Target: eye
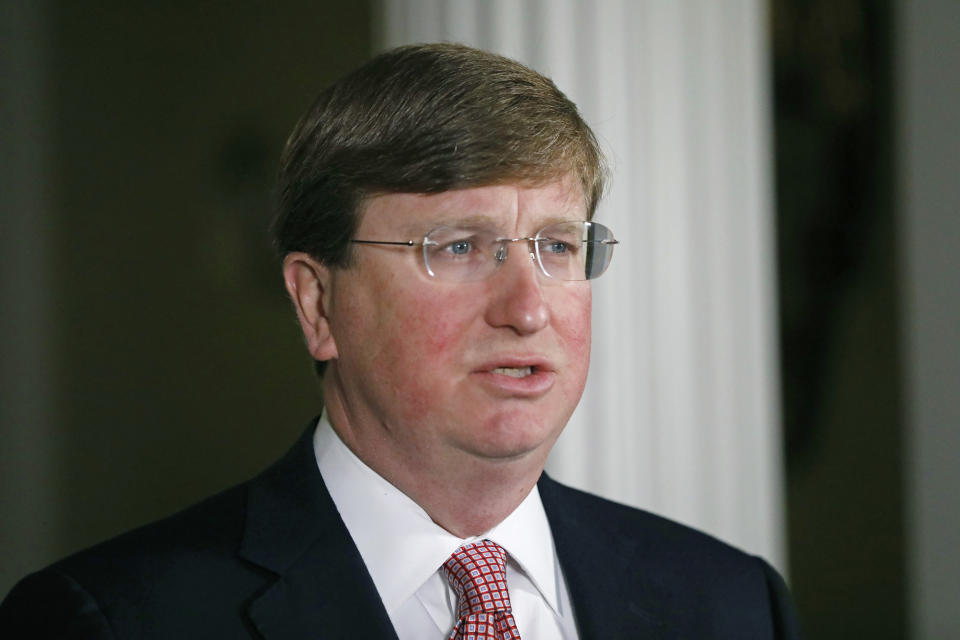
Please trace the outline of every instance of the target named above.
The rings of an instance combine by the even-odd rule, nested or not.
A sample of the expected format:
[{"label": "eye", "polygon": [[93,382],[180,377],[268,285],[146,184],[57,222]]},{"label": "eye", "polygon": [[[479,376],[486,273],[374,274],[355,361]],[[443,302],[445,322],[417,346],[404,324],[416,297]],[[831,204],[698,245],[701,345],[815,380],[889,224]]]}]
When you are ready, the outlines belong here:
[{"label": "eye", "polygon": [[551,239],[546,243],[544,248],[550,253],[556,255],[562,255],[567,253],[572,250],[566,242]]},{"label": "eye", "polygon": [[459,229],[444,227],[438,227],[429,233],[427,237],[426,250],[431,258],[437,261],[441,260],[451,262],[472,262],[482,260],[487,246],[492,242],[490,233],[468,229]]},{"label": "eye", "polygon": [[579,242],[571,238],[562,239],[555,237],[540,238],[540,250],[541,256],[555,258],[575,256],[579,248]]},{"label": "eye", "polygon": [[473,241],[466,239],[460,239],[449,243],[444,248],[444,250],[454,255],[465,255],[471,252],[473,248]]}]

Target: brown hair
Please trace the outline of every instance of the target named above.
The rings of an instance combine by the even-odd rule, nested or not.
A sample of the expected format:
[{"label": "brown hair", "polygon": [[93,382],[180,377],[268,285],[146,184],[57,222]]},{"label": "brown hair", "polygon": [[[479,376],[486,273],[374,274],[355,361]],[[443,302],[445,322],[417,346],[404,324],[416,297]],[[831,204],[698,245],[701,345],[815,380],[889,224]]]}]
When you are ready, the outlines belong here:
[{"label": "brown hair", "polygon": [[303,250],[327,265],[344,268],[349,262],[350,248],[364,200],[373,194],[394,192],[428,193],[514,181],[542,183],[572,172],[581,180],[588,217],[592,216],[604,188],[605,162],[594,135],[572,102],[546,77],[511,59],[458,44],[426,44],[399,47],[381,54],[323,91],[291,134],[282,157],[279,184],[279,207],[273,227],[276,247],[281,254]]}]

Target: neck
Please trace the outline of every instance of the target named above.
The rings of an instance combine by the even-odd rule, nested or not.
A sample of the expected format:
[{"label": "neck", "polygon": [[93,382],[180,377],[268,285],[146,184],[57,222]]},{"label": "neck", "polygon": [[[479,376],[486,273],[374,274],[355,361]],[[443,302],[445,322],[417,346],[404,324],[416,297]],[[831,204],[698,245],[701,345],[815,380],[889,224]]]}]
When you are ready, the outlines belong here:
[{"label": "neck", "polygon": [[440,455],[435,451],[394,439],[393,430],[370,424],[358,424],[351,416],[339,398],[326,397],[327,416],[335,432],[359,459],[423,508],[435,523],[457,537],[466,538],[481,535],[500,523],[519,506],[536,484],[543,470],[549,446],[542,452],[538,450],[503,458],[483,457],[466,452],[448,449]]},{"label": "neck", "polygon": [[472,465],[459,465],[455,474],[448,475],[445,481],[427,481],[397,473],[393,477],[383,476],[419,504],[430,516],[435,523],[460,538],[478,536],[487,532],[505,519],[523,502],[535,485],[542,471],[542,464],[530,470],[518,470],[514,464],[507,465],[488,461],[481,461]]}]

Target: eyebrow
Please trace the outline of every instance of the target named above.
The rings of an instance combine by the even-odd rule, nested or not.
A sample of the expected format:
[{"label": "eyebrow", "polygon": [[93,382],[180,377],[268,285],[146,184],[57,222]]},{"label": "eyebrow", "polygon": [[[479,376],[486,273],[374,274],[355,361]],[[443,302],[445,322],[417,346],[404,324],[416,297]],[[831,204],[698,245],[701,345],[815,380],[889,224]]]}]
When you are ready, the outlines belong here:
[{"label": "eyebrow", "polygon": [[[457,229],[472,230],[496,230],[500,223],[493,216],[486,214],[475,214],[464,216],[453,214],[445,214],[427,223],[420,224],[410,228],[410,233],[417,234],[417,228],[423,232],[419,235],[424,235],[435,228],[443,226]],[[556,223],[574,220],[581,220],[581,217],[569,217],[556,215],[547,217],[539,220],[533,232]]]},{"label": "eyebrow", "polygon": [[460,214],[451,213],[442,215],[430,222],[430,229],[440,226],[444,226],[456,228],[482,229],[492,228],[497,226],[497,221],[493,216],[485,214],[475,214],[464,216]]}]

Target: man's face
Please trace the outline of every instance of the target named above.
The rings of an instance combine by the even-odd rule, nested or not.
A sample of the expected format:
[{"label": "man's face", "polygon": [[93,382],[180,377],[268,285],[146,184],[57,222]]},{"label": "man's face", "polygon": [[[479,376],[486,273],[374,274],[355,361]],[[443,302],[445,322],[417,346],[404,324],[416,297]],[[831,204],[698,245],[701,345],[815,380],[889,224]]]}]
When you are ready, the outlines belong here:
[{"label": "man's face", "polygon": [[[387,454],[405,466],[425,461],[456,463],[471,458],[512,460],[523,456],[542,463],[581,397],[587,374],[590,344],[591,291],[588,282],[565,282],[545,277],[531,259],[525,243],[510,244],[508,260],[488,279],[474,282],[446,282],[427,274],[420,248],[356,244],[352,266],[332,271],[324,300],[336,356],[324,381],[327,404],[340,403],[349,424],[337,427],[351,431],[362,458]],[[569,177],[540,187],[501,185],[451,191],[433,195],[389,194],[369,199],[356,238],[367,240],[419,240],[437,226],[463,224],[491,229],[505,237],[531,236],[551,222],[585,219],[585,204],[578,181]]]}]

